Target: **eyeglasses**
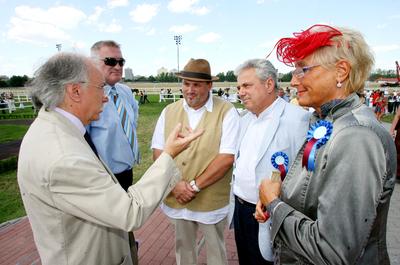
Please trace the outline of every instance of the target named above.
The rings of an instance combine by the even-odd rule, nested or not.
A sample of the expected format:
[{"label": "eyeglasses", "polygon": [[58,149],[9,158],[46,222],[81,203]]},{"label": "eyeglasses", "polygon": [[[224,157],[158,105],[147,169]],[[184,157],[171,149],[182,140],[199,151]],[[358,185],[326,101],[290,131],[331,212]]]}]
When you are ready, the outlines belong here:
[{"label": "eyeglasses", "polygon": [[297,67],[291,72],[293,77],[294,76],[295,76],[300,79],[303,78],[306,73],[307,72],[313,68],[317,66],[319,66],[319,64],[315,65],[301,67]]},{"label": "eyeglasses", "polygon": [[[105,88],[107,85],[105,82],[99,85],[91,84],[92,86],[98,89],[106,90],[105,89]],[[78,83],[85,84],[90,84],[90,83],[85,81],[82,81]]]},{"label": "eyeglasses", "polygon": [[115,67],[118,63],[120,67],[123,67],[125,63],[125,59],[124,58],[116,59],[118,58],[109,57],[105,57],[105,58],[101,60],[103,61],[105,65],[114,67],[114,65]]}]

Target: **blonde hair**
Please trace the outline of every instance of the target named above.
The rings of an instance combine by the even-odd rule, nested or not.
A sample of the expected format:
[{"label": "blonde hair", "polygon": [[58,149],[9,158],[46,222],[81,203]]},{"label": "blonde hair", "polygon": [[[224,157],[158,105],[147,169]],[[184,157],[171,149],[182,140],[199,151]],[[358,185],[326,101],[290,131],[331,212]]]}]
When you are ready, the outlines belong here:
[{"label": "blonde hair", "polygon": [[[364,89],[364,85],[369,76],[374,63],[374,58],[369,46],[368,45],[360,32],[347,28],[336,27],[343,35],[331,37],[331,40],[335,45],[321,47],[312,54],[313,61],[329,68],[333,66],[337,61],[342,60],[348,61],[351,67],[348,79],[343,82],[345,91],[350,94],[354,92],[363,93]],[[318,31],[317,27],[316,31]]]}]

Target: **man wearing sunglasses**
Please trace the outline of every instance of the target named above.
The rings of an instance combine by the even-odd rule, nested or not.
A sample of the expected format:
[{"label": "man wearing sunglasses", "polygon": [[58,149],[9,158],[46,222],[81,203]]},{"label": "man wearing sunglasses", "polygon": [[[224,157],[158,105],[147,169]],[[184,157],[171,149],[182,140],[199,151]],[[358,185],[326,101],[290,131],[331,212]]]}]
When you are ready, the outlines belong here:
[{"label": "man wearing sunglasses", "polygon": [[[139,151],[136,131],[138,118],[138,104],[133,95],[129,87],[121,83],[123,68],[125,61],[122,55],[121,49],[119,44],[112,40],[97,41],[91,48],[91,57],[98,63],[105,80],[104,92],[108,98],[108,102],[104,104],[104,108],[99,120],[92,122],[87,129],[97,150],[99,155],[110,168],[118,180],[123,189],[126,190],[131,186],[133,181],[132,170],[133,165],[139,163]],[[137,257],[137,251],[134,242],[134,236],[130,238],[132,250],[132,255]]]}]

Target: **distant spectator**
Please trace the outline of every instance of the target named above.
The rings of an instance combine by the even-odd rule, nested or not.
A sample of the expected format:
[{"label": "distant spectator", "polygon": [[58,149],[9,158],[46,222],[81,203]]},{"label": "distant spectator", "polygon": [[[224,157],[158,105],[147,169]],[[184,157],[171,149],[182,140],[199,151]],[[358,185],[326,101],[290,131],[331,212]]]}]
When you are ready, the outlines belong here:
[{"label": "distant spectator", "polygon": [[145,89],[143,92],[144,99],[143,97],[143,103],[147,103],[145,102],[150,103],[150,101],[148,99],[147,91]]},{"label": "distant spectator", "polygon": [[165,92],[164,88],[161,88],[159,96],[159,102],[165,102],[166,101],[165,98]]},{"label": "distant spectator", "polygon": [[386,107],[386,101],[384,97],[384,93],[382,90],[378,95],[378,97],[375,102],[375,109],[376,119],[377,117],[378,121],[381,121],[382,117],[385,113]]},{"label": "distant spectator", "polygon": [[140,99],[139,100],[139,104],[144,104],[144,93],[142,89],[139,93]]},{"label": "distant spectator", "polygon": [[391,92],[388,97],[388,112],[390,113],[394,113],[392,114],[396,113],[393,111],[396,99],[393,92]]},{"label": "distant spectator", "polygon": [[217,92],[217,95],[220,97],[222,97],[223,93],[224,95],[222,88],[219,88]]},{"label": "distant spectator", "polygon": [[278,96],[283,99],[287,102],[291,101],[290,100],[289,97],[285,92],[283,88],[279,88],[278,92]]},{"label": "distant spectator", "polygon": [[2,95],[0,97],[0,107],[2,114],[6,114],[6,110],[5,110],[7,107],[7,103],[6,103],[4,98],[3,97],[3,92]]},{"label": "distant spectator", "polygon": [[230,98],[229,92],[229,88],[226,88],[224,93],[223,98],[224,99],[227,101],[229,101],[229,96]]}]

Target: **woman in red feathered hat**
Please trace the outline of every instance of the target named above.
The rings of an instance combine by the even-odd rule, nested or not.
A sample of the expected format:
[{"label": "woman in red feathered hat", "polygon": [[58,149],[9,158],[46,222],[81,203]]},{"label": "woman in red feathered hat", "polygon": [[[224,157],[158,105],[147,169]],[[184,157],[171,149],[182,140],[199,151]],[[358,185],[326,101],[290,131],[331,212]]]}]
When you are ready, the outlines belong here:
[{"label": "woman in red feathered hat", "polygon": [[260,186],[260,200],[257,207],[256,219],[262,222],[267,218],[272,218],[271,235],[274,245],[276,264],[390,264],[386,246],[386,226],[390,198],[394,187],[396,171],[396,150],[390,135],[376,119],[373,111],[361,102],[357,94],[362,92],[373,64],[373,57],[368,46],[360,33],[351,29],[334,27],[326,25],[315,25],[304,31],[294,34],[294,37],[280,39],[276,45],[278,59],[287,65],[296,67],[292,73],[291,86],[297,87],[299,105],[315,108],[315,112],[311,119],[307,139],[282,183],[280,180],[264,180]]}]

